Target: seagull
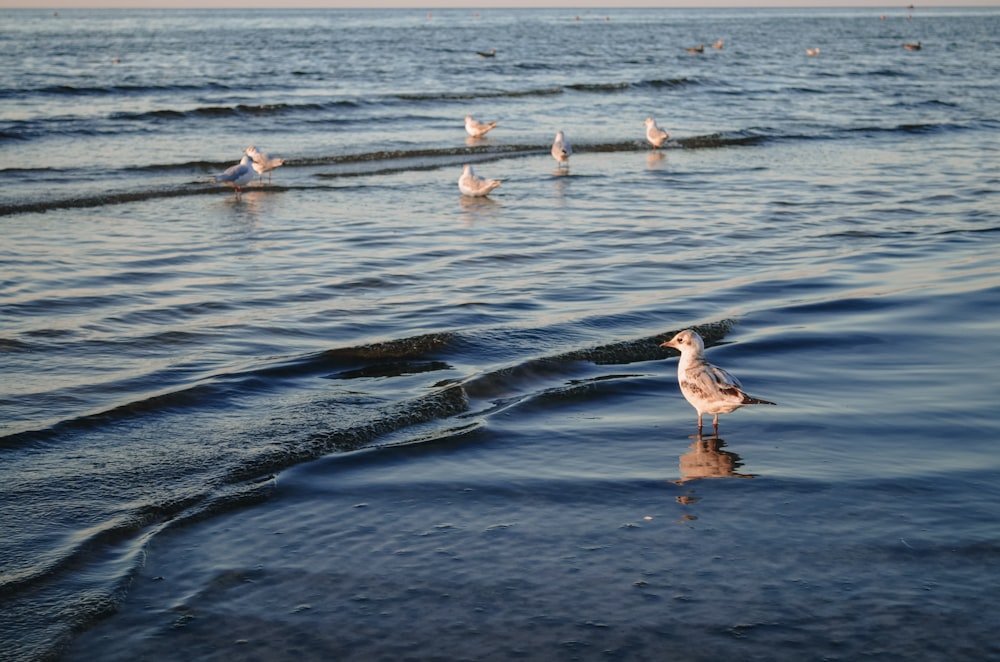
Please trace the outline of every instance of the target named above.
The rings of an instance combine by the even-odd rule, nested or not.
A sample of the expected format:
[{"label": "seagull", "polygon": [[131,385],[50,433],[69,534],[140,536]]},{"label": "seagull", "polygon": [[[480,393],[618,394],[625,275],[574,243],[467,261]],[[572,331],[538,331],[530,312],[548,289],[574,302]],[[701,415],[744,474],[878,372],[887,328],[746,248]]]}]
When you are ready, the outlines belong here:
[{"label": "seagull", "polygon": [[251,145],[243,152],[252,159],[252,169],[258,173],[261,183],[262,177],[265,172],[269,174],[269,184],[271,180],[271,171],[285,164],[284,159],[272,157],[257,150],[255,146]]},{"label": "seagull", "polygon": [[654,148],[659,148],[665,140],[669,138],[669,134],[656,125],[654,118],[650,117],[644,121],[646,129],[646,139],[652,144]]},{"label": "seagull", "polygon": [[807,56],[818,56],[821,52],[819,47],[815,48],[807,48],[806,51]]},{"label": "seagull", "polygon": [[564,164],[568,165],[569,158],[572,154],[572,148],[569,142],[565,137],[563,131],[559,130],[556,135],[551,150],[551,154],[559,163],[560,167]]},{"label": "seagull", "polygon": [[724,45],[724,40],[720,38],[714,44],[713,42],[712,48],[718,50],[719,50],[723,49]]},{"label": "seagull", "polygon": [[462,175],[458,180],[458,184],[461,194],[472,197],[486,197],[491,191],[500,186],[503,180],[488,179],[477,176],[474,172],[473,167],[469,164],[465,164]]},{"label": "seagull", "polygon": [[254,175],[254,170],[251,157],[245,154],[239,163],[226,169],[223,173],[215,176],[214,181],[218,183],[224,183],[233,186],[237,195],[241,192],[241,187],[251,181]]},{"label": "seagull", "polygon": [[913,43],[904,43],[903,47],[907,50],[914,51],[921,50],[923,44],[919,41]]},{"label": "seagull", "polygon": [[681,354],[678,366],[678,380],[681,391],[685,398],[698,412],[698,429],[700,435],[702,428],[702,415],[707,414],[714,414],[713,425],[717,434],[718,426],[718,414],[729,413],[743,406],[753,404],[776,404],[749,395],[744,392],[738,379],[723,369],[708,363],[704,356],[704,341],[698,333],[690,329],[679,332],[670,340],[659,345],[677,349]]},{"label": "seagull", "polygon": [[695,54],[699,54],[704,52],[704,45],[702,44],[696,47],[690,47],[686,49],[687,53]]},{"label": "seagull", "polygon": [[490,51],[486,52],[477,52],[477,53],[480,57],[487,58],[495,57],[496,53],[495,49],[490,49]]},{"label": "seagull", "polygon": [[478,138],[483,136],[497,125],[497,122],[481,122],[475,119],[470,115],[465,116],[465,128],[468,134],[474,138]]}]

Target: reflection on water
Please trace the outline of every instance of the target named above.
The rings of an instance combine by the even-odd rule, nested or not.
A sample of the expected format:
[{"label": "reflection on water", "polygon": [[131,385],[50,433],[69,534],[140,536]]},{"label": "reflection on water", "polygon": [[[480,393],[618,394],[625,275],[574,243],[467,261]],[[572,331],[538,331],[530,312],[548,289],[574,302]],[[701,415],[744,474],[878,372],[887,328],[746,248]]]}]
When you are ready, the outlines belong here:
[{"label": "reflection on water", "polygon": [[476,219],[480,219],[486,217],[494,217],[498,211],[502,208],[502,204],[495,200],[487,196],[481,197],[473,197],[462,195],[459,199],[459,204],[463,213],[461,214],[463,225],[467,226],[471,226]]},{"label": "reflection on water", "polygon": [[647,157],[647,161],[646,168],[649,170],[659,170],[668,160],[666,154],[657,150],[648,152]]},{"label": "reflection on water", "polygon": [[754,477],[754,474],[741,474],[737,470],[744,465],[739,455],[730,451],[724,450],[726,444],[724,440],[717,436],[708,436],[698,435],[694,443],[690,446],[690,450],[679,458],[679,464],[681,476],[679,483],[706,478],[736,477],[747,478]]}]

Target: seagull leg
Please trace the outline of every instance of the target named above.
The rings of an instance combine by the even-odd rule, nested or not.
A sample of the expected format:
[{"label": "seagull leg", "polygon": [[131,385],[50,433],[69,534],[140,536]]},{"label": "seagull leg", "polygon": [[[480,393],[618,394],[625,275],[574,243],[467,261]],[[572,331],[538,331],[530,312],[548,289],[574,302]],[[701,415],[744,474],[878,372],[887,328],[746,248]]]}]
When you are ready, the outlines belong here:
[{"label": "seagull leg", "polygon": [[718,414],[715,414],[714,417],[713,422],[713,426],[716,436],[718,435]]}]

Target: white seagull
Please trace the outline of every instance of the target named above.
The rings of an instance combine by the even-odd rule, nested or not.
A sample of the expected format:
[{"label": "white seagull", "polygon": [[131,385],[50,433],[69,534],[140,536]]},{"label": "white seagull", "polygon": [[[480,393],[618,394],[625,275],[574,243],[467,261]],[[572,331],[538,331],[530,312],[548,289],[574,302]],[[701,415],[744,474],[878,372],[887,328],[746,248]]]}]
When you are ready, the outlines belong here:
[{"label": "white seagull", "polygon": [[474,138],[478,138],[483,136],[492,129],[497,126],[497,122],[480,122],[469,115],[465,117],[465,128],[468,134]]},{"label": "white seagull", "polygon": [[271,178],[271,171],[285,164],[284,159],[272,157],[267,154],[260,152],[255,146],[251,145],[243,152],[253,160],[252,166],[253,170],[257,172],[261,182],[264,172],[268,173],[270,184]]},{"label": "white seagull", "polygon": [[653,117],[649,117],[644,122],[646,129],[646,138],[651,143],[654,148],[659,148],[665,140],[669,138],[669,133],[658,127]]},{"label": "white seagull", "polygon": [[556,135],[551,150],[551,154],[559,163],[560,167],[564,164],[568,165],[568,161],[573,152],[570,143],[565,137],[563,131],[559,130]]},{"label": "white seagull", "polygon": [[255,174],[251,157],[245,154],[239,163],[226,169],[223,173],[215,176],[214,181],[218,183],[222,183],[233,186],[237,195],[241,192],[241,187],[250,182]]},{"label": "white seagull", "polygon": [[458,179],[458,184],[461,194],[472,197],[485,197],[496,188],[501,185],[503,180],[488,179],[480,177],[475,174],[471,165],[465,163],[462,176]]},{"label": "white seagull", "polygon": [[670,340],[659,346],[676,348],[681,354],[678,366],[678,380],[681,391],[685,398],[698,412],[698,429],[700,435],[702,428],[702,415],[707,414],[714,414],[713,425],[717,434],[718,426],[718,415],[731,412],[743,406],[753,404],[776,404],[749,395],[744,392],[738,379],[723,369],[708,363],[704,356],[704,342],[700,335],[692,330],[685,330],[678,333]]}]

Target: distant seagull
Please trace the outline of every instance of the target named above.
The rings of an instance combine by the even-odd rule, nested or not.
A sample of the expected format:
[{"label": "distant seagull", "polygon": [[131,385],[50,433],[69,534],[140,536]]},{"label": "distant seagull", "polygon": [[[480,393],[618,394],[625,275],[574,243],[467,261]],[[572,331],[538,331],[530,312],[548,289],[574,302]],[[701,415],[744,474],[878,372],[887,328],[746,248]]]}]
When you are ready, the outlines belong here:
[{"label": "distant seagull", "polygon": [[687,53],[695,54],[699,54],[704,52],[704,45],[702,44],[696,47],[690,47],[686,49]]},{"label": "distant seagull", "polygon": [[904,43],[903,47],[907,50],[914,51],[921,50],[923,44],[919,41],[913,43]]},{"label": "distant seagull", "polygon": [[712,48],[718,50],[724,49],[723,48],[724,44],[724,40],[720,38],[714,44],[713,42]]},{"label": "distant seagull", "polygon": [[462,176],[458,179],[458,184],[461,194],[472,197],[485,197],[496,188],[501,185],[502,180],[488,179],[476,175],[471,165],[465,163]]},{"label": "distant seagull", "polygon": [[227,169],[221,174],[214,177],[214,181],[218,183],[223,183],[234,187],[235,191],[238,196],[241,191],[241,187],[250,182],[255,174],[251,157],[245,154],[237,165],[232,166]]},{"label": "distant seagull", "polygon": [[807,56],[818,56],[820,53],[820,48],[816,47],[818,48],[807,48],[806,51]]},{"label": "distant seagull", "polygon": [[253,170],[257,172],[262,183],[262,175],[266,172],[269,177],[269,184],[271,181],[271,171],[285,164],[284,159],[272,157],[257,150],[255,146],[251,145],[244,152],[247,156],[251,157]]},{"label": "distant seagull", "polygon": [[558,162],[561,168],[564,164],[568,166],[568,161],[573,152],[571,145],[564,135],[563,130],[558,130],[551,148],[551,154]]},{"label": "distant seagull", "polygon": [[495,49],[490,49],[490,51],[486,52],[477,52],[477,54],[481,57],[486,58],[490,58],[495,57],[496,53]]},{"label": "distant seagull", "polygon": [[650,117],[644,121],[646,129],[646,139],[651,143],[654,148],[659,148],[665,140],[669,138],[669,134],[656,125],[654,118]]},{"label": "distant seagull", "polygon": [[492,129],[497,126],[497,122],[482,122],[475,120],[471,115],[465,116],[465,128],[468,134],[473,137],[478,138],[483,136]]},{"label": "distant seagull", "polygon": [[684,330],[659,346],[676,348],[681,354],[678,366],[678,380],[681,391],[685,398],[698,412],[698,429],[700,435],[702,428],[702,415],[707,414],[714,414],[713,425],[717,433],[718,427],[718,415],[731,412],[743,406],[753,404],[776,404],[750,396],[744,392],[738,379],[726,371],[707,362],[704,356],[704,342],[700,335],[692,330]]}]

